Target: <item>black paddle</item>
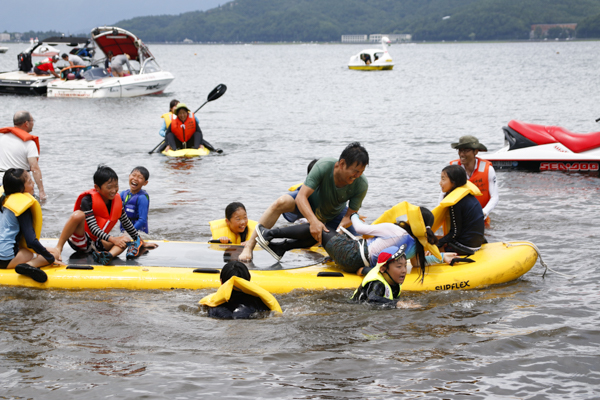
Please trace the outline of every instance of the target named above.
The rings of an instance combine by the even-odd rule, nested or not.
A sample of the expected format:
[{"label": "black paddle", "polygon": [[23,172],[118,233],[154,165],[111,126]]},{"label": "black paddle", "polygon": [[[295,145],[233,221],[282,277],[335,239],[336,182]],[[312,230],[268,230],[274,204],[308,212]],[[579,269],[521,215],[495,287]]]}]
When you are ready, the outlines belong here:
[{"label": "black paddle", "polygon": [[[198,112],[201,108],[209,102],[213,101],[219,98],[226,92],[227,88],[225,84],[220,84],[210,92],[207,97],[207,101],[202,104],[194,113],[194,114]],[[214,151],[220,154],[223,151],[220,149],[216,149],[211,145],[210,147],[206,146],[209,150]],[[159,147],[164,143],[164,139],[155,147],[147,154],[151,154]]]}]

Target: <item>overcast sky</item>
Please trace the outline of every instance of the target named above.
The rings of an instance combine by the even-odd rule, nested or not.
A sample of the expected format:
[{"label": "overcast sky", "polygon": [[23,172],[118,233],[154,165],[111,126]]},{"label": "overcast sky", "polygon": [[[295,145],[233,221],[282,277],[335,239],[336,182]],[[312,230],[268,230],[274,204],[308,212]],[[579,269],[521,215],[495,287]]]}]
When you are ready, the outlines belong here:
[{"label": "overcast sky", "polygon": [[180,0],[176,1],[160,0],[98,0],[94,1],[78,0],[26,0],[22,1],[12,0],[3,0],[0,15],[0,32],[6,31],[10,32],[41,31],[55,30],[66,34],[89,33],[95,26],[110,25],[122,20],[140,16],[171,14],[178,14],[190,11],[202,11],[216,7],[220,4],[224,4],[230,0]]}]

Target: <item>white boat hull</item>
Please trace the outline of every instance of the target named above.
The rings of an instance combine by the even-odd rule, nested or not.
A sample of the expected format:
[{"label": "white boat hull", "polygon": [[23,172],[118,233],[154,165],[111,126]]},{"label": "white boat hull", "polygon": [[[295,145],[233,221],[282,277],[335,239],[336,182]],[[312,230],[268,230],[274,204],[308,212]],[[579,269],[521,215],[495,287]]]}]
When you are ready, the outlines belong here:
[{"label": "white boat hull", "polygon": [[598,172],[600,167],[600,149],[595,149],[579,153],[574,153],[561,143],[552,143],[548,144],[510,150],[508,145],[496,152],[489,154],[479,153],[478,157],[491,161],[495,169],[510,169],[540,171],[560,171],[583,172]]},{"label": "white boat hull", "polygon": [[170,72],[162,71],[147,74],[133,75],[125,77],[111,77],[99,79],[93,81],[79,80],[57,80],[48,84],[48,89],[47,93],[48,97],[90,98],[107,98],[134,97],[162,93],[170,83],[174,80],[174,76]]},{"label": "white boat hull", "polygon": [[388,38],[384,36],[381,43],[382,47],[381,49],[366,49],[351,57],[348,64],[348,68],[354,70],[392,70],[394,65],[392,58],[388,52],[386,46],[389,46],[390,42]]},{"label": "white boat hull", "polygon": [[20,71],[12,71],[10,72],[0,73],[0,93],[13,94],[21,94],[42,95],[46,94],[47,86],[51,81],[57,79],[51,75],[35,75]]}]

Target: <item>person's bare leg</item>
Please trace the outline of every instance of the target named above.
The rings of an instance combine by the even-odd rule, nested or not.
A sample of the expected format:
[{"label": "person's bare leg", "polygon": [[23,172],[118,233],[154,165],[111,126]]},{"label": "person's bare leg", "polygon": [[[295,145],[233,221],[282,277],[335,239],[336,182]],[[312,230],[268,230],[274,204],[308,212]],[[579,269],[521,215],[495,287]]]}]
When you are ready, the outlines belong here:
[{"label": "person's bare leg", "polygon": [[[295,199],[291,196],[286,194],[281,196],[273,203],[269,207],[263,214],[259,220],[259,223],[267,228],[272,228],[281,214],[288,212],[293,212],[295,209]],[[246,242],[245,246],[239,257],[239,261],[250,261],[253,257],[253,250],[256,245],[256,231],[253,231],[250,238]]]},{"label": "person's bare leg", "polygon": [[[74,233],[82,237],[85,233],[85,215],[82,211],[78,210],[73,213],[68,220],[65,225],[62,232],[56,247],[60,255],[62,253],[63,247],[67,241]],[[57,260],[62,261],[61,256]]]}]

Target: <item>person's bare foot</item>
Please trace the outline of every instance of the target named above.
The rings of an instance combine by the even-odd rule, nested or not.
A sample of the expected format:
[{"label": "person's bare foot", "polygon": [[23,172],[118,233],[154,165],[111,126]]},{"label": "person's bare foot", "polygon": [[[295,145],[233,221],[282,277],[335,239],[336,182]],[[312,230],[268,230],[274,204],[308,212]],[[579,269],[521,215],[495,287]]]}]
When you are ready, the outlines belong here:
[{"label": "person's bare foot", "polygon": [[251,249],[247,246],[245,246],[242,252],[238,258],[239,261],[251,261],[253,257],[253,254]]}]

